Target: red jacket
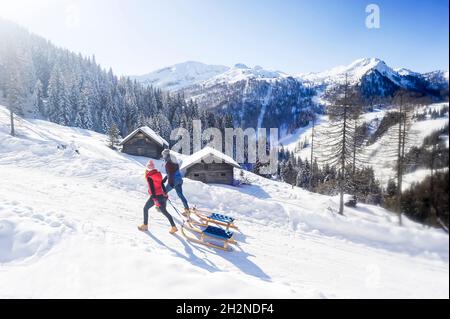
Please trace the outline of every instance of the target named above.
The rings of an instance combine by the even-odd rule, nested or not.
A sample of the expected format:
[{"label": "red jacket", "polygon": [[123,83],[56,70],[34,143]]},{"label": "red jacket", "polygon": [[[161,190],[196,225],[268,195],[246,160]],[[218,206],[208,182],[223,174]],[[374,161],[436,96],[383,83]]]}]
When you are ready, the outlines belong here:
[{"label": "red jacket", "polygon": [[166,193],[165,188],[162,182],[162,174],[157,170],[155,169],[151,171],[146,171],[145,175],[148,185],[148,191],[150,196],[158,196],[165,195]]}]

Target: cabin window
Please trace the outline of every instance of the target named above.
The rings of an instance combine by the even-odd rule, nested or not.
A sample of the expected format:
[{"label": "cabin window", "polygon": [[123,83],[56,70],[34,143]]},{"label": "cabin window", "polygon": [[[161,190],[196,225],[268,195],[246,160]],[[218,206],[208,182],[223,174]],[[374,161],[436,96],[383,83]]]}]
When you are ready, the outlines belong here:
[{"label": "cabin window", "polygon": [[227,176],[226,175],[226,173],[221,173],[220,175],[223,177]]},{"label": "cabin window", "polygon": [[194,177],[199,177],[199,174],[194,174]]}]

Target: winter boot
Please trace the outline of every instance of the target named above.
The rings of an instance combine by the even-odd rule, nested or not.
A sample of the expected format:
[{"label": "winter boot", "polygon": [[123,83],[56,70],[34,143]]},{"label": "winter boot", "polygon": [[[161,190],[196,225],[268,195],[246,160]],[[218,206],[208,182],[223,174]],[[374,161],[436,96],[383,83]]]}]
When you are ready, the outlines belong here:
[{"label": "winter boot", "polygon": [[148,231],[148,225],[142,224],[144,225],[138,226],[138,230],[140,231],[144,231],[142,232]]},{"label": "winter boot", "polygon": [[171,234],[175,234],[178,230],[176,226],[175,226],[171,227],[171,228],[169,232]]}]

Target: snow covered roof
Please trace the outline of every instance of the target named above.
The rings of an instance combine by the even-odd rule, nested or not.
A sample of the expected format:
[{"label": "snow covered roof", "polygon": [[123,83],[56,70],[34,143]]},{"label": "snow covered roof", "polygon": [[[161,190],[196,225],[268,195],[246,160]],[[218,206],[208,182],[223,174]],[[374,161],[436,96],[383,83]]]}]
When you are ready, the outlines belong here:
[{"label": "snow covered roof", "polygon": [[[193,165],[201,162],[205,158],[209,156],[214,156],[214,163],[221,163],[219,162],[227,163],[237,168],[240,168],[240,165],[230,157],[223,153],[211,147],[206,147],[201,150],[184,159],[180,168],[181,170],[185,170]],[[216,159],[219,160],[220,161],[216,161]]]},{"label": "snow covered roof", "polygon": [[120,145],[122,145],[132,138],[134,136],[139,132],[143,133],[145,135],[152,140],[163,147],[169,147],[169,143],[150,128],[148,126],[144,126],[137,129],[124,138]]}]

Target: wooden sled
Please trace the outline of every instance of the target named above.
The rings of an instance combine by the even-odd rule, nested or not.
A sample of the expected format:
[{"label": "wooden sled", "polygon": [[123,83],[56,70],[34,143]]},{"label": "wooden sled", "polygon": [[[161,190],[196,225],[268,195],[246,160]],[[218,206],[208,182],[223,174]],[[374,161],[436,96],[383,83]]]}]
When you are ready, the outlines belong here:
[{"label": "wooden sled", "polygon": [[[230,244],[238,244],[234,238],[234,233],[230,231],[217,227],[213,226],[201,227],[194,225],[189,221],[185,221],[182,227],[181,231],[183,235],[187,240],[220,250],[231,251]],[[222,242],[223,244],[222,246],[217,244],[212,243],[209,239]]]},{"label": "wooden sled", "polygon": [[[189,211],[189,213],[187,217],[189,221],[199,226],[206,227],[210,226],[211,223],[216,225],[225,227],[227,231],[231,228],[238,230],[238,227],[234,223],[236,219],[228,216],[217,213],[210,213],[205,211],[201,211],[196,208],[194,208]],[[201,222],[196,221],[191,218],[191,214],[195,215]]]}]

